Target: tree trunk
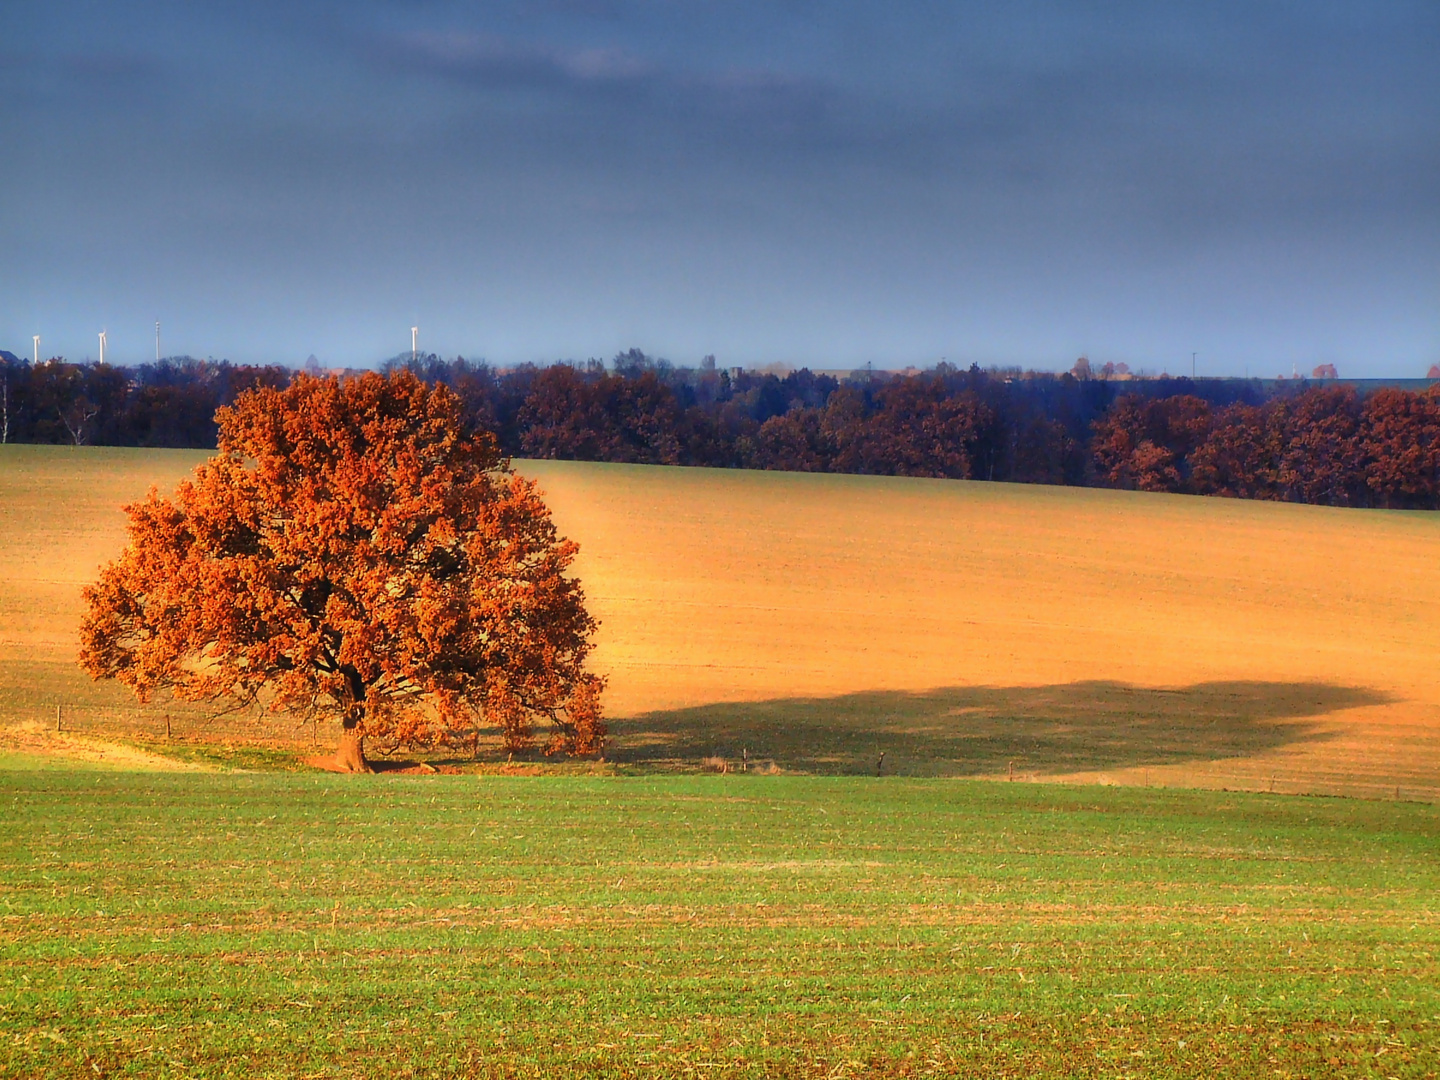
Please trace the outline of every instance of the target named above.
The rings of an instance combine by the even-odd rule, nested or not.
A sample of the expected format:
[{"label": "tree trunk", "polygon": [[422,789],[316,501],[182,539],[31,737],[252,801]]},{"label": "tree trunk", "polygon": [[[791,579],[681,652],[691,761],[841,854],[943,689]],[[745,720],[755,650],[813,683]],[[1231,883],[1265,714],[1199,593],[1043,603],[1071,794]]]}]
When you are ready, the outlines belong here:
[{"label": "tree trunk", "polygon": [[369,773],[373,771],[365,757],[363,747],[364,734],[357,724],[346,724],[342,726],[340,740],[335,759],[336,764],[341,771],[356,773]]}]

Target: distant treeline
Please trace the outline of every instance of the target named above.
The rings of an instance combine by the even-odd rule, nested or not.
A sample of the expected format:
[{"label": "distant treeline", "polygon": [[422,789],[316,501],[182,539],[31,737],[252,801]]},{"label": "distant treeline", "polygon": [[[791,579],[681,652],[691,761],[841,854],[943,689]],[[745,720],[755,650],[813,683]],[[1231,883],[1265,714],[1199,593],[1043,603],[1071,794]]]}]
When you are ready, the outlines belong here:
[{"label": "distant treeline", "polygon": [[0,351],[0,442],[13,442],[181,448],[214,448],[218,432],[213,416],[218,406],[230,403],[239,392],[257,385],[286,386],[294,373],[281,366],[257,367],[180,357],[132,368],[96,363],[70,363],[59,357],[35,365]]},{"label": "distant treeline", "polygon": [[[1367,395],[1333,384],[1171,378],[1122,380],[943,365],[919,374],[897,375],[858,371],[843,378],[801,370],[782,375],[718,367],[710,357],[697,368],[676,367],[632,349],[611,361],[497,369],[483,363],[406,355],[385,364],[452,387],[464,403],[470,423],[494,431],[506,452],[516,457],[952,478],[1116,487],[1351,506],[1433,509],[1440,505],[1440,391],[1376,390]],[[114,445],[214,447],[214,409],[250,385],[283,385],[293,374],[282,367],[247,367],[181,358],[130,369],[56,361],[35,366],[0,353],[0,433],[6,441],[96,443]]]}]

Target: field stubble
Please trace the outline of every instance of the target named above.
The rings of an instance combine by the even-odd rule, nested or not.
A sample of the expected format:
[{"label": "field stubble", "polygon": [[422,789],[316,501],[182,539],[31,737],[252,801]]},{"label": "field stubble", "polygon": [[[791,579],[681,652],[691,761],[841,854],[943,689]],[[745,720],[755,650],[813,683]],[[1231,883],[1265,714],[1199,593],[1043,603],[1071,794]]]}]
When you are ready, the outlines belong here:
[{"label": "field stubble", "polygon": [[[1431,801],[1440,795],[1440,689],[1431,660],[1440,650],[1440,517],[1038,486],[521,461],[517,467],[540,480],[562,532],[582,541],[576,567],[602,625],[595,663],[609,677],[614,763],[649,770],[697,769],[706,757],[740,768],[744,755],[793,772],[874,773],[882,751],[888,773],[1335,793]],[[0,722],[50,723],[59,704],[73,730],[158,738],[167,716],[178,735],[205,740],[263,740],[298,751],[330,734],[281,718],[262,724],[170,703],[139,709],[118,687],[94,685],[73,666],[82,585],[124,544],[121,506],[154,483],[166,491],[206,455],[196,452],[0,446]]]}]

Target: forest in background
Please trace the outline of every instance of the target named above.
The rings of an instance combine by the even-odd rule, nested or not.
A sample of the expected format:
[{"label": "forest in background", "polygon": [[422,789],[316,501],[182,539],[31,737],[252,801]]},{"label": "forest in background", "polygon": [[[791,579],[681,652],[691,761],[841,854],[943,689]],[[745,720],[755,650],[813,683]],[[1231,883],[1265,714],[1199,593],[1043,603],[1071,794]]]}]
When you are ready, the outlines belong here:
[{"label": "forest in background", "polygon": [[[523,365],[503,370],[481,362],[404,354],[383,365],[450,386],[462,399],[470,424],[495,432],[505,452],[516,457],[966,479],[1111,487],[1361,507],[1433,509],[1440,505],[1440,385],[1420,392],[1383,386],[1365,393],[1330,380],[1114,379],[1080,366],[1065,374],[946,366],[904,374],[860,370],[841,377],[804,369],[782,373],[719,367],[709,356],[697,367],[678,367],[633,349],[606,363]],[[250,366],[180,357],[129,368],[56,359],[36,365],[0,352],[0,441],[213,449],[215,409],[254,385],[284,386],[296,373],[282,366]]]}]

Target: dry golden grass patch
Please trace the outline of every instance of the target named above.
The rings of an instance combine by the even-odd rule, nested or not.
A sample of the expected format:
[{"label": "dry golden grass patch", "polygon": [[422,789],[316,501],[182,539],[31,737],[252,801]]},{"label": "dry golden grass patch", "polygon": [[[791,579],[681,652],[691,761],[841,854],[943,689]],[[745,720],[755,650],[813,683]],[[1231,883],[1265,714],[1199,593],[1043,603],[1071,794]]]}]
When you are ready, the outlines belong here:
[{"label": "dry golden grass patch", "polygon": [[148,771],[210,771],[205,764],[180,761],[128,745],[80,735],[57,732],[46,723],[30,720],[0,725],[0,762],[13,766],[22,762],[8,759],[13,755],[19,758],[62,759],[120,769],[138,769]]}]

